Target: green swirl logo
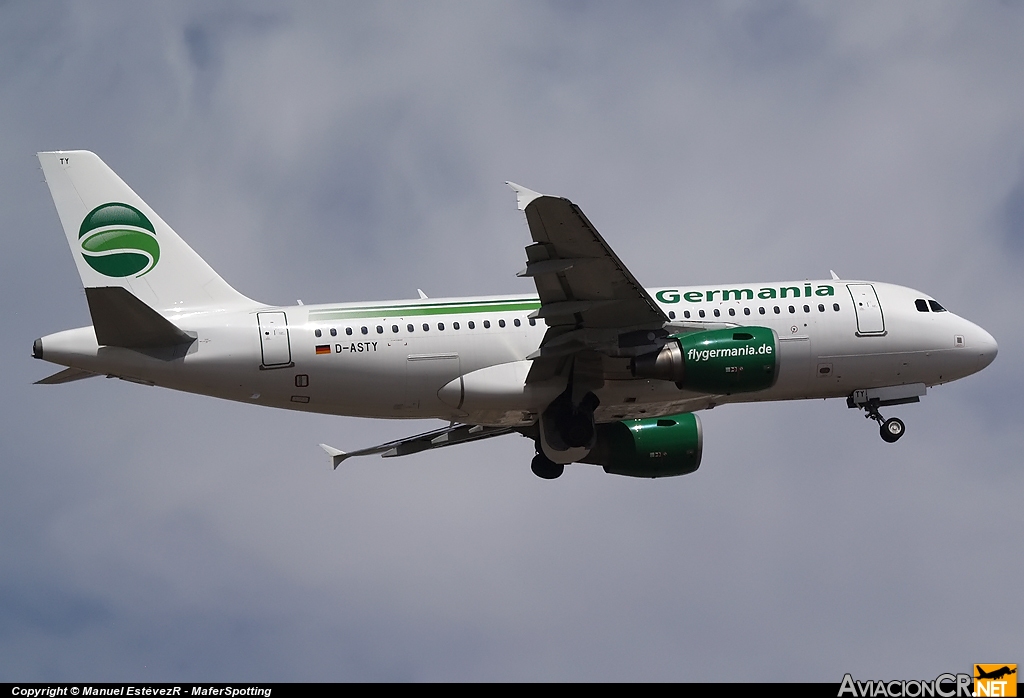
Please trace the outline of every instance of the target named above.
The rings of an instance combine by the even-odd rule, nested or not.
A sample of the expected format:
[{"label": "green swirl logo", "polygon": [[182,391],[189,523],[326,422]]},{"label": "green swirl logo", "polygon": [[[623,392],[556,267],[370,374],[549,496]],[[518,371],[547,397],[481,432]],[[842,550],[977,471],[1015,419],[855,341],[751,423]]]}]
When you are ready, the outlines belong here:
[{"label": "green swirl logo", "polygon": [[147,217],[135,207],[122,203],[108,203],[93,209],[82,222],[79,235],[82,252],[87,263],[97,272],[110,277],[142,276],[152,270],[159,260],[160,250],[154,227]]}]

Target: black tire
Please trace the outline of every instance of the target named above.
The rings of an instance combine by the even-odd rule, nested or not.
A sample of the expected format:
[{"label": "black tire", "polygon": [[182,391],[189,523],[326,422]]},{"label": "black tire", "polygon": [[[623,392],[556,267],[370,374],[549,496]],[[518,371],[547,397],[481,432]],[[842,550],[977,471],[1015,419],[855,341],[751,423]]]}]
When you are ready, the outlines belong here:
[{"label": "black tire", "polygon": [[899,418],[891,418],[886,420],[880,427],[880,435],[883,440],[888,443],[894,443],[902,437],[905,432],[905,425]]},{"label": "black tire", "polygon": [[567,423],[562,435],[565,444],[571,448],[585,447],[590,445],[594,438],[595,434],[595,428],[592,414],[582,413],[577,413],[570,418]]},{"label": "black tire", "polygon": [[561,476],[564,471],[564,465],[553,462],[542,453],[538,453],[533,459],[531,464],[531,468],[534,474],[543,479],[552,480]]}]

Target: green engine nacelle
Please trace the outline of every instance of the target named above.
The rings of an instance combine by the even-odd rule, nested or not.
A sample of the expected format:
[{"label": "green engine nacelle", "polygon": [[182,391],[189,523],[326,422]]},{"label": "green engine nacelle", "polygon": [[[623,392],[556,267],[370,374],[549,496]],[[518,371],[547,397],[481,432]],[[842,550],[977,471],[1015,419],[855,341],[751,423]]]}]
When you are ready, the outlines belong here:
[{"label": "green engine nacelle", "polygon": [[763,327],[742,327],[672,335],[669,342],[658,351],[638,356],[631,362],[633,376],[674,381],[679,388],[700,392],[726,394],[764,390],[774,385],[778,374],[777,336],[772,329]]},{"label": "green engine nacelle", "polygon": [[702,431],[699,418],[695,414],[687,413],[656,418],[629,420],[597,425],[596,443],[586,458],[582,462],[603,466],[607,473],[636,477],[655,478],[688,474],[698,469],[702,454]]}]

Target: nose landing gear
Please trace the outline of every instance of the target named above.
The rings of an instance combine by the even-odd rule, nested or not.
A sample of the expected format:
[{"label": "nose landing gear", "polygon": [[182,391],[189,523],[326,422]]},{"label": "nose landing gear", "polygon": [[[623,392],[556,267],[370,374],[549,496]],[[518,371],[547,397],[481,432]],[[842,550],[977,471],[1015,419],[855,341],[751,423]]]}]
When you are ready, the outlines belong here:
[{"label": "nose landing gear", "polygon": [[847,398],[848,408],[857,408],[865,410],[867,418],[874,420],[879,424],[880,436],[886,443],[893,443],[900,439],[905,432],[905,425],[902,420],[895,418],[885,419],[879,412],[879,407],[906,404],[919,402],[921,396],[925,395],[927,391],[925,384],[909,384],[872,389],[856,390]]},{"label": "nose landing gear", "polygon": [[887,443],[894,443],[902,437],[905,432],[905,425],[903,421],[898,418],[892,418],[886,419],[880,414],[878,401],[874,400],[858,406],[866,411],[865,417],[876,421],[879,425],[880,438]]}]

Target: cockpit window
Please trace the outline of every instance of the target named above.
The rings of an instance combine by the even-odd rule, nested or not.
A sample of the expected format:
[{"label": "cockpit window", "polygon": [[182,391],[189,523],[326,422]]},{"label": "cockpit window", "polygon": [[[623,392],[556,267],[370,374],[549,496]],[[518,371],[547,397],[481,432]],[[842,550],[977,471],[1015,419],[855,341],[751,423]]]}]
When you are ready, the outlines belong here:
[{"label": "cockpit window", "polygon": [[916,299],[915,302],[916,307],[919,312],[929,312],[927,301],[924,299]]},{"label": "cockpit window", "polygon": [[929,300],[929,304],[933,312],[946,312],[946,309],[934,300]]}]

